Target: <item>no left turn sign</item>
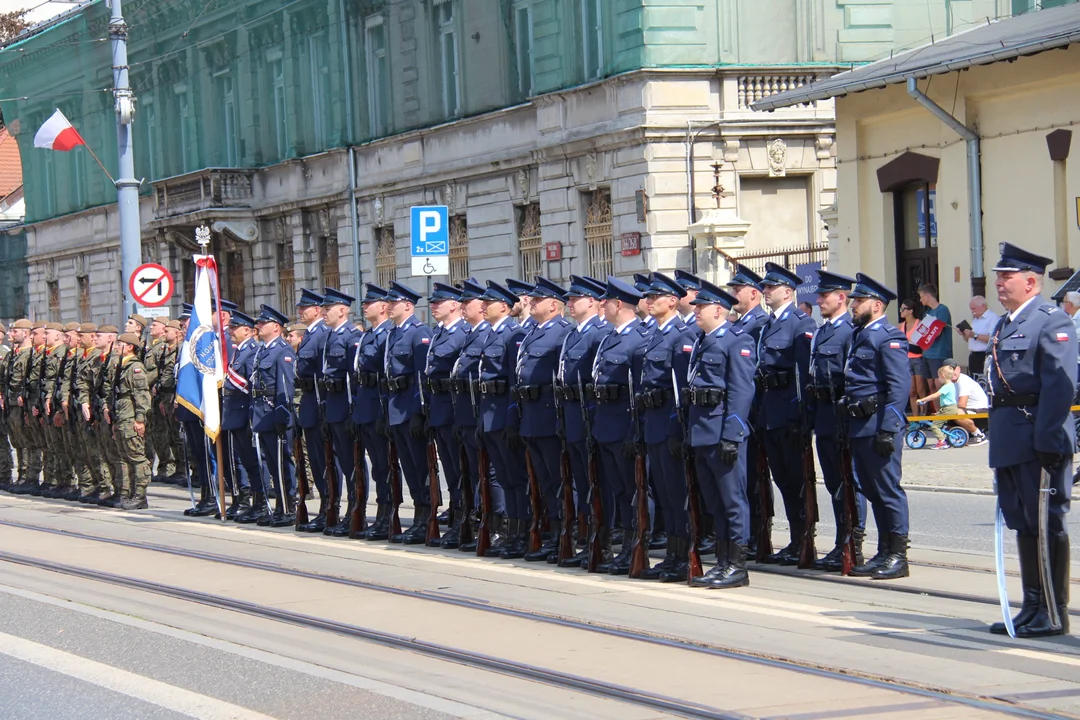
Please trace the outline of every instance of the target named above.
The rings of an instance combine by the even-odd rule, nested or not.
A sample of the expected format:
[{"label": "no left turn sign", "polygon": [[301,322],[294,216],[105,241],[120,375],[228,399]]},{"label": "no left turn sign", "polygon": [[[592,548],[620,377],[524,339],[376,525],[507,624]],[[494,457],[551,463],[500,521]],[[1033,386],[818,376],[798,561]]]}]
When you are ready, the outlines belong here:
[{"label": "no left turn sign", "polygon": [[145,307],[159,307],[167,304],[174,291],[174,281],[167,269],[160,265],[151,263],[138,266],[129,279],[129,288],[137,303]]}]

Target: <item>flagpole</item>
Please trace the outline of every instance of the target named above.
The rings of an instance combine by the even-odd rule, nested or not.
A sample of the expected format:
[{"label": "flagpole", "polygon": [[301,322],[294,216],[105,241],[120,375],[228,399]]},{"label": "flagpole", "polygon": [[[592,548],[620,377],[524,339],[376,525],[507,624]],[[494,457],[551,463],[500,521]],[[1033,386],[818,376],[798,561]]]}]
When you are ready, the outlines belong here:
[{"label": "flagpole", "polygon": [[84,142],[83,146],[96,162],[106,175],[115,186],[116,181],[102,163],[98,157],[93,151],[88,144]]},{"label": "flagpole", "polygon": [[214,441],[217,463],[218,502],[221,521],[226,522],[225,488],[223,459],[222,440],[221,432],[220,431]]}]

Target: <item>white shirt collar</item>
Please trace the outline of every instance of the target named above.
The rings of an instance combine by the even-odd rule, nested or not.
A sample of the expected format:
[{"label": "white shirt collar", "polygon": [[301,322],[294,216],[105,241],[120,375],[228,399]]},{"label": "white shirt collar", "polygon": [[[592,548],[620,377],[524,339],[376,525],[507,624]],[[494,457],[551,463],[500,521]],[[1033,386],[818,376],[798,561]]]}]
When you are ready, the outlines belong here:
[{"label": "white shirt collar", "polygon": [[459,323],[464,322],[463,318],[459,317],[448,325],[444,325],[441,323],[439,325],[445,329],[450,329],[458,325]]},{"label": "white shirt collar", "polygon": [[1034,295],[1026,301],[1013,312],[1009,313],[1008,318],[1010,322],[1014,320],[1023,309],[1027,306],[1034,300],[1041,296],[1037,295]]},{"label": "white shirt collar", "polygon": [[319,324],[323,323],[324,319],[320,317],[310,324],[307,329],[309,332],[319,326]]},{"label": "white shirt collar", "polygon": [[253,342],[253,338],[249,337],[242,342],[237,346],[237,350],[243,349],[246,346],[250,343]]},{"label": "white shirt collar", "polygon": [[510,319],[510,315],[506,315],[501,318],[491,325],[492,330],[497,331],[506,321]]},{"label": "white shirt collar", "polygon": [[625,329],[631,324],[638,318],[632,318],[625,323],[617,327],[616,332],[621,335]]},{"label": "white shirt collar", "polygon": [[593,314],[584,320],[577,326],[576,331],[581,333],[585,327],[586,328],[593,319],[598,317],[598,314]]},{"label": "white shirt collar", "polygon": [[728,320],[725,320],[716,328],[705,336],[712,336],[716,335],[719,331],[729,324],[730,324]]},{"label": "white shirt collar", "polygon": [[415,316],[416,315],[410,315],[400,323],[396,326],[399,328],[403,327],[403,326],[411,321]]},{"label": "white shirt collar", "polygon": [[793,300],[788,302],[775,311],[771,314],[776,318],[780,318],[783,314],[793,304]]},{"label": "white shirt collar", "polygon": [[834,327],[840,324],[849,314],[846,310],[838,316],[829,320],[829,321]]},{"label": "white shirt collar", "polygon": [[661,325],[659,325],[659,330],[664,331],[675,319],[680,317],[676,311],[667,321],[666,321]]}]

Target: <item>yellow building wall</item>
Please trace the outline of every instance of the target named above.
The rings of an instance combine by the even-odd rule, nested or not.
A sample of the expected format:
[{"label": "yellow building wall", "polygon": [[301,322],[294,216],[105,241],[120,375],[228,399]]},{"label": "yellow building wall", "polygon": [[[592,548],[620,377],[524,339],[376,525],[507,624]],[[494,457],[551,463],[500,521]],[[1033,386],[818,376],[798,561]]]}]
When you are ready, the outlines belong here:
[{"label": "yellow building wall", "polygon": [[[919,81],[919,88],[968,126],[977,128],[981,139],[984,261],[990,307],[1000,312],[993,289],[993,268],[1001,241],[1012,241],[1036,252],[1056,259],[1054,266],[1080,267],[1080,235],[1076,203],[1080,193],[1080,133],[1074,140],[1070,159],[1066,164],[1068,257],[1055,257],[1054,165],[1047,150],[1046,135],[1053,130],[1080,121],[1080,46],[1063,51],[1053,51],[1007,63],[997,63]],[[966,142],[908,95],[905,86],[901,85],[851,95],[837,100],[838,206],[838,236],[830,258],[837,271],[848,274],[862,271],[894,287],[897,276],[892,194],[879,191],[877,170],[907,150],[940,159],[936,197],[939,279],[943,302],[952,308],[955,319],[964,318],[971,293],[971,254]],[[1049,296],[1061,284],[1047,279],[1043,292]]]}]

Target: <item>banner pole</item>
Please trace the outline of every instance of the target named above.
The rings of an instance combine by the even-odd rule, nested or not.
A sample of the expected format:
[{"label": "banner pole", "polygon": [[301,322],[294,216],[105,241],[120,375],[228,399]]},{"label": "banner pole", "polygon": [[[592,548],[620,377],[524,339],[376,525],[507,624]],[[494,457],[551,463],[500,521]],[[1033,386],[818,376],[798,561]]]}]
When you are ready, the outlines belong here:
[{"label": "banner pole", "polygon": [[221,521],[226,522],[226,514],[224,472],[223,460],[222,437],[220,431],[214,442],[217,461],[216,471],[218,491],[218,503]]}]

